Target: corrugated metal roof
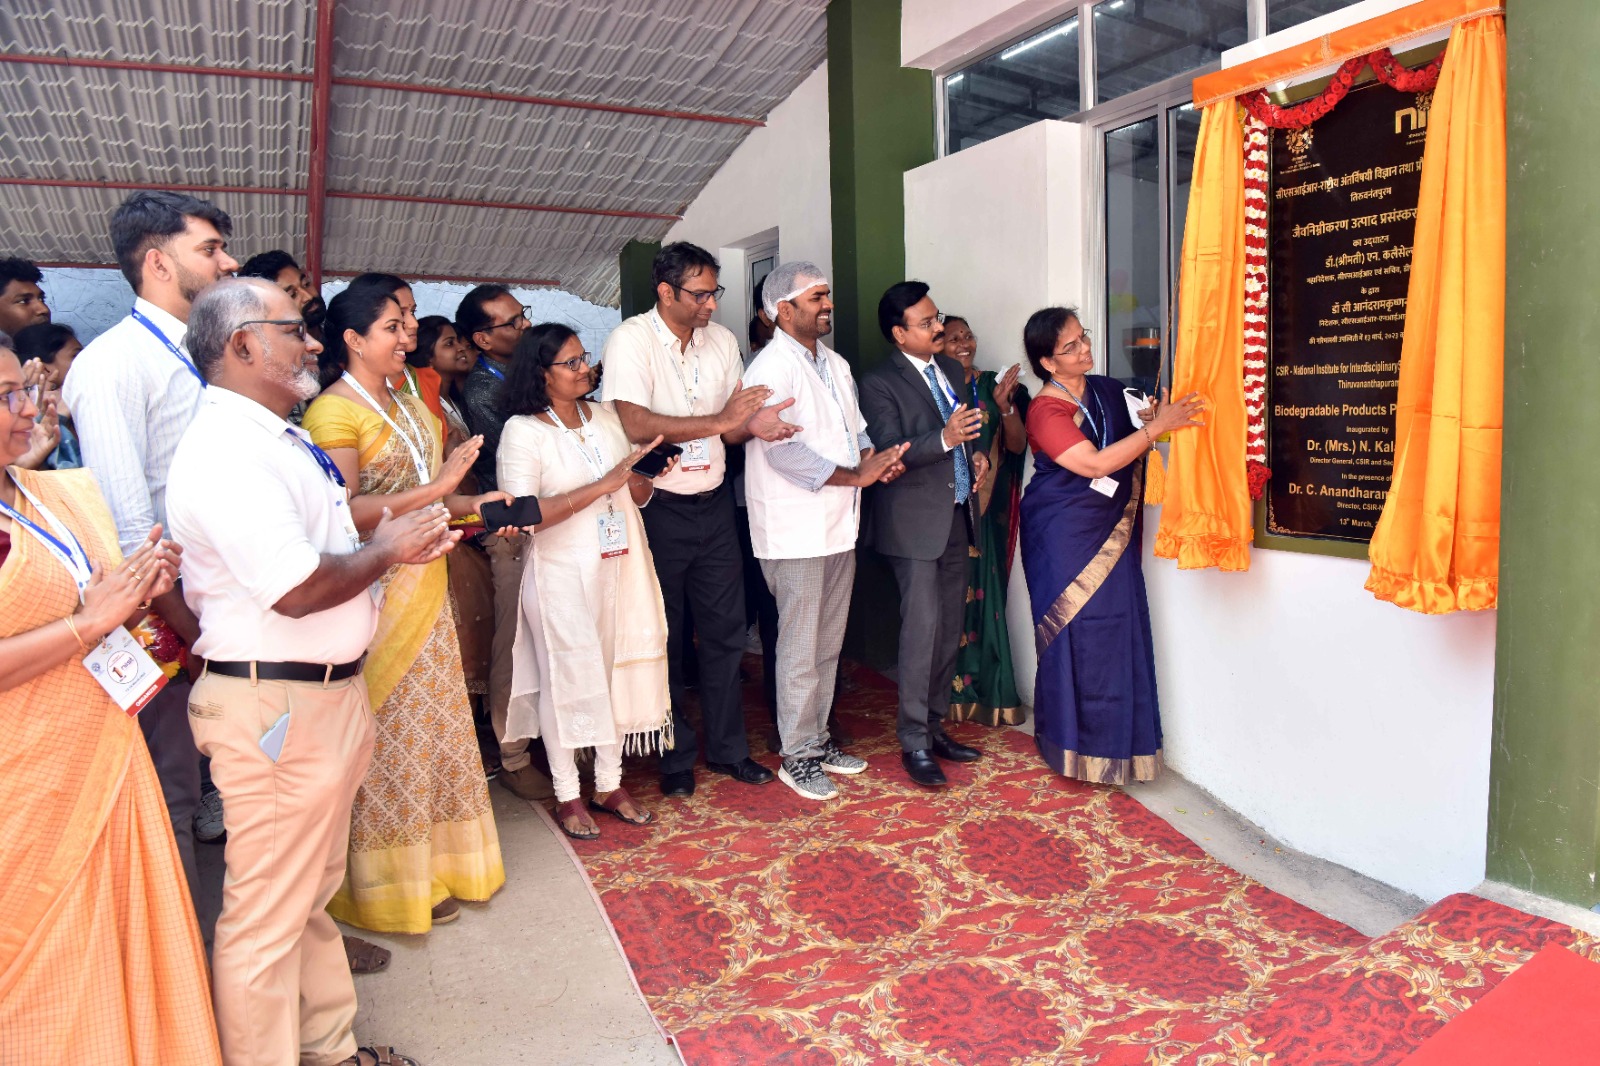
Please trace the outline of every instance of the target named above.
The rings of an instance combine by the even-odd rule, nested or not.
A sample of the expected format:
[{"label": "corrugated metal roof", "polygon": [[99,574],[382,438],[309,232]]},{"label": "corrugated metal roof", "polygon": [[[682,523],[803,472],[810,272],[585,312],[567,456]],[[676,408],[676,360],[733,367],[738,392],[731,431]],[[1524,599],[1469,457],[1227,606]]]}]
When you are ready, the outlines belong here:
[{"label": "corrugated metal roof", "polygon": [[[337,0],[333,66],[335,77],[762,119],[824,58],[824,0]],[[0,63],[0,178],[285,190],[283,195],[212,195],[235,219],[234,249],[246,255],[275,246],[303,254],[308,173],[312,91],[309,81]],[[328,189],[349,192],[673,215],[681,212],[749,132],[749,126],[338,85],[332,89]],[[670,220],[329,198],[325,229],[325,269],[552,279],[588,300],[616,302],[616,255],[629,239],[660,239]],[[6,0],[0,7],[0,50],[10,54],[265,71],[310,78],[315,0],[119,0]],[[7,186],[0,190],[0,252],[46,261],[109,262],[106,218],[125,193],[114,189]]]}]

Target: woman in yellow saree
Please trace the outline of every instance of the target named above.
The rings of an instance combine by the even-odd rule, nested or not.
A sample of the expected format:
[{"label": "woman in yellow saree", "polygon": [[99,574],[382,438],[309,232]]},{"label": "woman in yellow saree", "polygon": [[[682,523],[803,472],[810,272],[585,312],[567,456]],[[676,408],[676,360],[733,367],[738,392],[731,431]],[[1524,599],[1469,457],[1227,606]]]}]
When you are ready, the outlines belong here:
[{"label": "woman in yellow saree", "polygon": [[[442,559],[423,567],[397,567],[382,578],[383,608],[364,671],[377,719],[377,739],[371,768],[354,804],[347,879],[327,908],[338,921],[380,932],[423,933],[460,915],[456,900],[485,901],[505,882],[502,858],[479,753],[448,594],[447,563]],[[386,382],[404,364],[402,313],[391,294],[353,286],[330,301],[322,358],[324,390],[307,411],[302,425],[340,468],[352,490],[351,513],[363,534],[375,526],[385,509],[397,514],[442,505],[458,517],[474,513],[485,500],[507,498],[502,492],[467,498],[454,492],[476,456],[482,438],[469,439],[442,462],[442,433],[438,421],[417,398],[392,391]]]},{"label": "woman in yellow saree", "polygon": [[[124,712],[84,666],[85,648],[140,616],[143,601],[170,588],[178,566],[175,549],[153,538],[123,562],[113,522],[89,470],[35,473],[14,469],[0,470],[0,1063],[218,1064],[220,1060],[201,940],[156,775],[134,717]],[[27,451],[39,399],[37,388],[23,386],[20,365],[10,349],[0,348],[0,469]],[[76,576],[88,576],[81,604]]]}]

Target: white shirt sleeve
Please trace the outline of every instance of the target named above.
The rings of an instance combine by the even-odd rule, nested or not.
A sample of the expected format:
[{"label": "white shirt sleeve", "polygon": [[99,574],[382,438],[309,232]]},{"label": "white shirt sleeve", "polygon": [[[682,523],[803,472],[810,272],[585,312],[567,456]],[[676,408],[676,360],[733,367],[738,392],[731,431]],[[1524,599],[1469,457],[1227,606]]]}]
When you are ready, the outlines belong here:
[{"label": "white shirt sleeve", "polygon": [[212,470],[205,499],[192,502],[180,493],[168,498],[172,522],[188,536],[199,537],[261,610],[268,611],[284,596],[308,579],[320,567],[322,554],[308,538],[306,520],[293,494],[276,471],[246,469]]},{"label": "white shirt sleeve", "polygon": [[79,372],[67,377],[64,393],[80,443],[84,465],[94,471],[118,531],[118,538],[124,554],[133,551],[143,542],[156,519],[145,471],[147,459],[147,386],[143,375],[134,361],[103,358],[75,368]]},{"label": "white shirt sleeve", "polygon": [[542,482],[542,461],[539,452],[539,430],[523,417],[516,417],[507,421],[503,429],[497,457],[498,483],[501,489],[515,496],[539,496]]},{"label": "white shirt sleeve", "polygon": [[656,343],[646,327],[641,328],[641,323],[630,321],[613,330],[604,345],[602,357],[604,368],[601,399],[606,402],[621,400],[648,409],[654,405],[654,386],[651,352],[646,345]]}]

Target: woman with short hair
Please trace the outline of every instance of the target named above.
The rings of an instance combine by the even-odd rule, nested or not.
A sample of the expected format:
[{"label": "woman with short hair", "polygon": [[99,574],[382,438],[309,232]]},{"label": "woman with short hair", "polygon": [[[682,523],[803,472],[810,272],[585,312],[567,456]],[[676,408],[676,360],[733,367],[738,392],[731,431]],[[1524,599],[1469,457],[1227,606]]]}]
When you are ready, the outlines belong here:
[{"label": "woman with short hair", "polygon": [[623,753],[663,750],[671,744],[664,607],[639,509],[653,494],[652,482],[631,469],[661,438],[633,449],[611,404],[583,399],[594,389],[595,374],[574,331],[560,324],[542,324],[525,330],[517,344],[504,400],[507,416],[498,451],[498,483],[510,493],[539,498],[541,516],[524,571],[506,740],[544,737],[563,832],[577,839],[595,839],[600,832],[581,800],[575,752],[588,747],[595,750],[595,796],[587,807],[638,827],[652,818],[620,785]]}]

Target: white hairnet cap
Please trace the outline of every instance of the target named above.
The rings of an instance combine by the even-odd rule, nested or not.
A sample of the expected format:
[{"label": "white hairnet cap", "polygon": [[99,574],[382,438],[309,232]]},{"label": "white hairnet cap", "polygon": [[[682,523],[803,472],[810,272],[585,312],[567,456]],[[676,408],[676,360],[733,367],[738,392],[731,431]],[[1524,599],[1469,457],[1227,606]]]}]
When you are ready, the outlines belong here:
[{"label": "white hairnet cap", "polygon": [[806,261],[792,261],[780,265],[766,276],[762,289],[762,304],[768,316],[776,322],[777,316],[777,304],[787,300],[792,300],[811,288],[830,284],[823,272],[813,263]]}]

